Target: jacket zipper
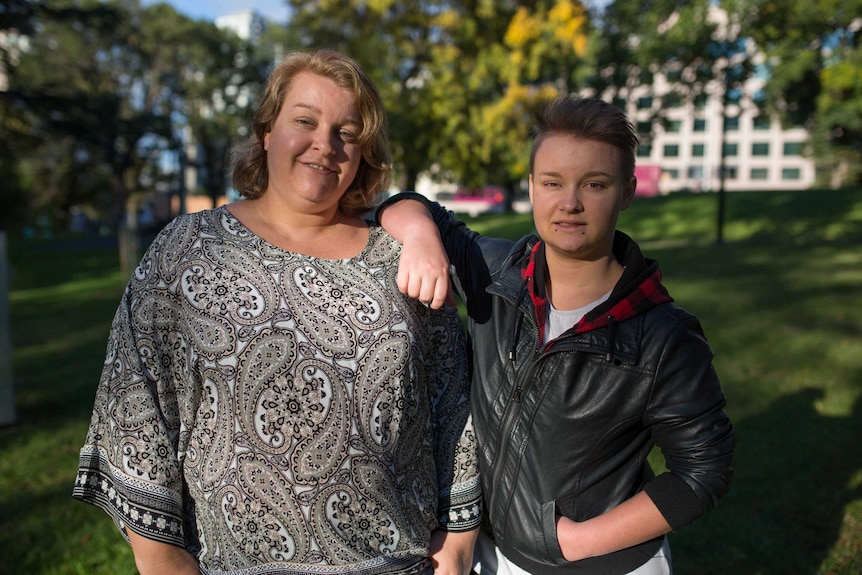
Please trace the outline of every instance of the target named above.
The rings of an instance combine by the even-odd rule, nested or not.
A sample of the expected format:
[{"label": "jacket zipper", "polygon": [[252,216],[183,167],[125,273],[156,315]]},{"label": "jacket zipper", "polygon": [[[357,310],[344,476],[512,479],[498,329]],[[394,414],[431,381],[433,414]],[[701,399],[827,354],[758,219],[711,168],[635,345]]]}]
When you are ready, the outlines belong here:
[{"label": "jacket zipper", "polygon": [[[530,368],[523,374],[515,379],[515,385],[509,398],[509,402],[500,427],[494,460],[491,471],[492,477],[498,475],[508,457],[513,424],[517,421],[520,410],[521,397],[526,383],[530,381],[538,363],[538,359],[544,350],[541,346],[533,350],[527,364]],[[516,321],[526,316],[535,332],[538,333],[538,327],[532,314],[532,308],[530,304],[529,312],[522,306],[518,306],[519,310],[524,312]],[[513,370],[517,370],[514,347],[517,342],[513,342],[513,346],[509,354],[509,362]],[[498,489],[494,495],[489,509],[499,509],[494,503],[505,497]],[[509,505],[512,500],[511,492],[505,495],[507,502],[505,511],[499,516],[506,520],[509,514]]]},{"label": "jacket zipper", "polygon": [[[578,347],[564,341],[555,344],[551,349],[547,350],[545,345],[534,348],[527,363],[529,367],[520,377],[516,377],[515,384],[502,422],[496,447],[495,458],[491,469],[492,477],[497,476],[511,454],[509,449],[513,425],[517,421],[523,392],[528,382],[532,380],[538,366],[540,358],[547,354],[554,354],[567,351],[577,351]],[[513,499],[512,492],[504,494],[498,488],[493,497],[488,509],[500,509],[499,505],[493,505],[502,500],[506,501],[506,508],[499,516],[506,527],[504,534],[508,531],[509,508]],[[604,353],[597,352],[605,357],[608,362],[612,359],[612,347],[617,325],[614,316],[609,316],[609,341],[608,346]],[[517,370],[515,348],[518,341],[513,341],[507,358],[513,369]],[[538,327],[532,313],[524,313],[530,322],[532,328],[538,333]],[[597,350],[591,350],[582,349],[583,352],[596,354]]]}]

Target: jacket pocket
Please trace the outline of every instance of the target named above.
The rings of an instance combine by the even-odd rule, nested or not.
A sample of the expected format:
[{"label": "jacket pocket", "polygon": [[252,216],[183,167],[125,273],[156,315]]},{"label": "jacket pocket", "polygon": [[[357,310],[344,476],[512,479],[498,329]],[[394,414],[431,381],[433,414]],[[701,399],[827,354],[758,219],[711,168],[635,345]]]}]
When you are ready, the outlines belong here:
[{"label": "jacket pocket", "polygon": [[563,556],[558,540],[556,526],[556,501],[552,501],[542,503],[541,513],[542,531],[542,537],[548,562],[553,565],[560,565],[568,563]]}]

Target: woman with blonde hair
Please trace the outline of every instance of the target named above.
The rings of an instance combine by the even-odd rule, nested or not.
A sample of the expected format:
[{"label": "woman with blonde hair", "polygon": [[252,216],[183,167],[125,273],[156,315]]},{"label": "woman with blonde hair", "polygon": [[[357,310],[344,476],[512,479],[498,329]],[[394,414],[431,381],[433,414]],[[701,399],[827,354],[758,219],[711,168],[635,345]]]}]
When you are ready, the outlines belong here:
[{"label": "woman with blonde hair", "polygon": [[476,455],[469,413],[466,349],[459,319],[453,308],[435,311],[399,293],[396,281],[400,246],[391,236],[362,218],[388,187],[390,172],[386,117],[378,91],[353,59],[332,51],[290,54],[272,72],[254,118],[253,135],[234,152],[233,183],[244,199],[209,211],[179,216],[158,235],[133,275],[115,316],[88,437],[81,453],[74,497],[104,508],[130,541],[140,573],[297,574],[468,573],[481,510]]}]

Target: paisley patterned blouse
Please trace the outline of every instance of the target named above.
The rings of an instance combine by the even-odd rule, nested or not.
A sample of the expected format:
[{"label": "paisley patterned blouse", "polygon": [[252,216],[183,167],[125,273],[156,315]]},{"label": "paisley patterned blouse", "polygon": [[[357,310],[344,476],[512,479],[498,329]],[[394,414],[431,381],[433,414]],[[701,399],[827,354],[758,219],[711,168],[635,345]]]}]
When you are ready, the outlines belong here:
[{"label": "paisley patterned blouse", "polygon": [[184,547],[197,556],[204,574],[344,574],[412,573],[427,569],[429,536],[433,529],[470,530],[480,523],[480,489],[469,410],[466,348],[455,310],[433,311],[399,293],[395,283],[400,246],[379,227],[371,227],[368,246],[356,258],[325,260],[283,251],[255,235],[223,208],[175,218],[153,242],[130,280],[112,325],[104,367],[73,493],[74,497],[103,508],[118,524],[148,538]]}]

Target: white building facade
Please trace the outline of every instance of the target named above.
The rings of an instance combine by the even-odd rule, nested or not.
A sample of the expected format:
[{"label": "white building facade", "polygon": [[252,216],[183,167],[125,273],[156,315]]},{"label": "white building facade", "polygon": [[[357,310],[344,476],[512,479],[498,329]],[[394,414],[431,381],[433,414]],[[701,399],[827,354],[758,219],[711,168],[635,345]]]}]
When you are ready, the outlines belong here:
[{"label": "white building facade", "polygon": [[[665,122],[653,122],[654,106],[662,106],[662,98],[648,95],[636,96],[618,104],[624,106],[629,117],[636,126],[641,140],[637,155],[637,162],[641,178],[655,176],[658,180],[655,184],[659,193],[687,190],[696,191],[717,191],[721,184],[722,149],[724,153],[724,187],[727,191],[789,189],[807,189],[815,183],[815,163],[804,155],[810,134],[803,128],[783,128],[779,120],[763,114],[743,95],[738,102],[731,102],[723,114],[722,95],[719,91],[698,101],[662,109]],[[743,92],[756,95],[763,80],[751,79]],[[644,180],[645,187],[652,184]]]},{"label": "white building facade", "polygon": [[[811,188],[816,182],[815,163],[805,154],[811,134],[802,127],[783,128],[778,117],[771,117],[758,106],[768,75],[762,56],[753,41],[742,38],[736,44],[739,56],[750,58],[755,64],[755,72],[740,85],[727,91],[727,96],[721,79],[708,83],[703,94],[692,101],[681,101],[673,96],[674,84],[666,76],[657,75],[653,85],[632,88],[625,98],[615,98],[614,103],[624,109],[637,129],[641,143],[637,156],[639,187],[643,186],[645,195],[685,190],[696,191],[716,191],[721,187],[722,161],[724,166],[724,189],[729,191],[792,190]],[[714,6],[708,15],[724,32],[727,28],[726,13]],[[733,66],[732,60],[719,64]]]},{"label": "white building facade", "polygon": [[242,39],[250,42],[254,44],[258,42],[261,35],[267,27],[267,19],[255,11],[243,11],[216,18],[214,22],[217,28],[231,30]]}]

